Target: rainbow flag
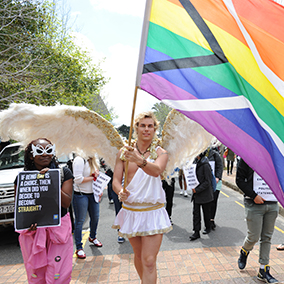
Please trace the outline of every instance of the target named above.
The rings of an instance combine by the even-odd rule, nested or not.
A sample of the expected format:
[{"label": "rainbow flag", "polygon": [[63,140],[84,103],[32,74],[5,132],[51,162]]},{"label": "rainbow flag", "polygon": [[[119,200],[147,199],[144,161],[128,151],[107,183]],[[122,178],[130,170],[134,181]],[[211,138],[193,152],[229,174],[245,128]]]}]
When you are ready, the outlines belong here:
[{"label": "rainbow flag", "polygon": [[270,0],[153,0],[147,2],[139,58],[136,86],[151,94],[163,102],[199,123],[208,131],[245,160],[268,184],[281,204],[284,205],[284,75],[284,7]]}]

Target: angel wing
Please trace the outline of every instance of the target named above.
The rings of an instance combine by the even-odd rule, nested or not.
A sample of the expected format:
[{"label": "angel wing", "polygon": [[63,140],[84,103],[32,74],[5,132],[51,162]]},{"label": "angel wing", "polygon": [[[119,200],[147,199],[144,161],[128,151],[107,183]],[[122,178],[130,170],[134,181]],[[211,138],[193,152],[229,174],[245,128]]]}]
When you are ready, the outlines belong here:
[{"label": "angel wing", "polygon": [[56,146],[56,155],[67,154],[73,151],[86,158],[92,156],[96,153],[101,157],[103,157],[106,163],[112,168],[114,167],[116,155],[119,149],[124,145],[122,139],[112,124],[95,112],[91,111],[84,107],[79,107],[63,105],[49,106],[39,106],[21,103],[22,104],[11,104],[9,108],[0,112],[0,136],[3,141],[11,139],[21,142],[26,145],[32,140],[44,137],[52,141]]},{"label": "angel wing", "polygon": [[168,115],[164,124],[162,134],[162,147],[169,153],[169,158],[166,169],[166,173],[169,177],[177,166],[180,168],[187,163],[191,164],[196,156],[207,148],[210,144],[212,140],[213,136],[209,133],[200,125],[194,121],[188,118],[179,112],[173,109]]}]

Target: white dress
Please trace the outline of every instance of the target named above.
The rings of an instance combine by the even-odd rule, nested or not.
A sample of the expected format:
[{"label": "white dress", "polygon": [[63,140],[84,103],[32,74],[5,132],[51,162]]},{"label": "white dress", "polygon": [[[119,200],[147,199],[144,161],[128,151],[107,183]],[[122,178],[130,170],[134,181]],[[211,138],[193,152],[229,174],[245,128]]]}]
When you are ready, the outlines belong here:
[{"label": "white dress", "polygon": [[[122,205],[122,207],[116,217],[112,228],[119,229],[118,236],[131,238],[137,236],[144,236],[165,233],[169,232],[172,228],[170,220],[164,206],[166,200],[160,177],[154,177],[147,174],[141,169],[139,168],[136,172],[133,178],[127,187],[130,194],[126,201]],[[148,158],[148,161],[152,162],[155,161]]]}]

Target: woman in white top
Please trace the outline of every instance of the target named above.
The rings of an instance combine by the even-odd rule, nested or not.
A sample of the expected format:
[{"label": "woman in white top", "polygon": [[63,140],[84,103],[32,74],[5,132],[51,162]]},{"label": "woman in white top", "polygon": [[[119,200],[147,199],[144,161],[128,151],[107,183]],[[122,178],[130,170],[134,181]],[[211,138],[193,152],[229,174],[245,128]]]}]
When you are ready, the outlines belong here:
[{"label": "woman in white top", "polygon": [[75,235],[76,253],[77,257],[82,259],[87,257],[83,250],[82,243],[82,227],[86,217],[87,211],[88,211],[90,219],[90,230],[89,241],[98,247],[102,247],[102,243],[96,238],[98,222],[99,220],[99,204],[95,201],[92,187],[93,181],[98,177],[99,173],[98,168],[95,157],[90,157],[87,161],[78,155],[73,162],[74,188],[73,204],[75,216]]}]

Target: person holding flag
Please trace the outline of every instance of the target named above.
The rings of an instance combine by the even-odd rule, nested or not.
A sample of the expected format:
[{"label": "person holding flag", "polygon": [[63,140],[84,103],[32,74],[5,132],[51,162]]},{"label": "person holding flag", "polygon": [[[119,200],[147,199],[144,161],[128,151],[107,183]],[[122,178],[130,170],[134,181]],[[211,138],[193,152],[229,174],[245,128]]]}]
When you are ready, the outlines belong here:
[{"label": "person holding flag", "polygon": [[[142,283],[156,283],[157,277],[156,259],[162,242],[163,233],[169,232],[172,228],[168,214],[164,206],[166,200],[160,177],[166,167],[168,159],[168,155],[166,151],[158,145],[160,141],[155,138],[155,133],[159,125],[159,123],[152,112],[144,112],[137,116],[134,123],[135,133],[138,139],[130,146],[126,146],[121,149],[117,155],[113,178],[113,189],[118,194],[119,200],[123,202],[122,207],[115,219],[114,225],[112,227],[119,230],[119,235],[128,238],[134,252],[134,264]],[[124,189],[122,186],[122,182],[125,171],[127,175]]]}]

